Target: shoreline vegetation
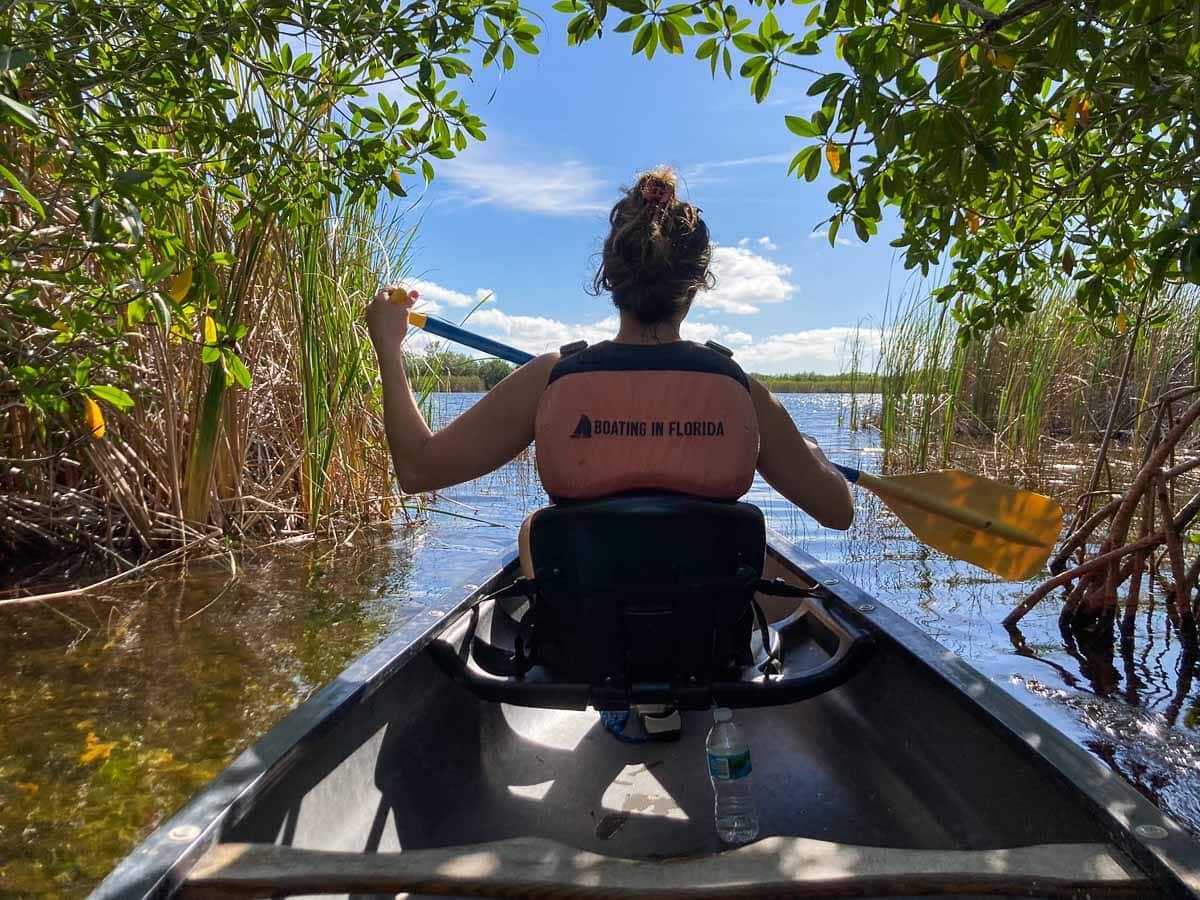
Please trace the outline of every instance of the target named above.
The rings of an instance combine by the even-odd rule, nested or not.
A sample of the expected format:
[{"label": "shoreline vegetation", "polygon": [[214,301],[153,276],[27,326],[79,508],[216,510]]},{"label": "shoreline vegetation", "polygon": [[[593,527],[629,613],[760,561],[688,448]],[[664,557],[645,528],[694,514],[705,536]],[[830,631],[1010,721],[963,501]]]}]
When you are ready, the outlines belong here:
[{"label": "shoreline vegetation", "polygon": [[[490,358],[475,358],[463,353],[435,346],[429,352],[411,355],[406,358],[406,368],[410,379],[418,392],[481,393],[489,390],[513,370],[514,366],[501,360]],[[872,393],[877,390],[878,374],[871,372],[852,371],[836,374],[824,374],[809,372],[774,375],[766,375],[752,372],[747,373],[775,393]]]},{"label": "shoreline vegetation", "polygon": [[878,374],[879,397],[873,405],[852,398],[851,426],[878,428],[886,470],[919,470],[949,466],[966,459],[968,467],[1055,494],[1068,511],[1068,528],[1049,566],[1049,578],[1028,594],[1003,621],[1020,653],[1025,645],[1017,623],[1038,603],[1051,596],[1060,598],[1059,624],[1065,639],[1087,656],[1112,659],[1117,622],[1123,648],[1133,647],[1135,616],[1158,596],[1187,653],[1185,667],[1200,663],[1196,621],[1200,614],[1200,359],[1200,289],[1175,285],[1118,313],[1111,328],[1089,320],[1060,285],[1048,289],[1034,312],[1015,328],[1000,326],[973,340],[962,340],[954,309],[930,297],[910,296],[884,316]]}]

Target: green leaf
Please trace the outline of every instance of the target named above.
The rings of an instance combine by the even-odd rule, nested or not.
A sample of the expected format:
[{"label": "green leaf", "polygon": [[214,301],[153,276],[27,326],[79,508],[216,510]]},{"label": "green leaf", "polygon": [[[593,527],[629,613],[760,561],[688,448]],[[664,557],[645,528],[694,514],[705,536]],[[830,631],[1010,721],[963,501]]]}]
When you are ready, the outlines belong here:
[{"label": "green leaf", "polygon": [[42,130],[42,121],[34,109],[19,101],[0,92],[0,105],[8,108],[24,125]]},{"label": "green leaf", "polygon": [[226,350],[223,355],[223,361],[227,372],[232,375],[235,382],[244,389],[248,389],[251,384],[251,373],[244,363],[236,353]]},{"label": "green leaf", "polygon": [[626,33],[636,29],[644,22],[644,16],[640,15],[633,15],[622,20],[613,30],[618,33]]},{"label": "green leaf", "polygon": [[810,85],[807,91],[807,96],[815,96],[828,91],[834,87],[843,84],[846,80],[846,76],[841,73],[829,73],[818,78]]},{"label": "green leaf", "polygon": [[682,54],[684,49],[681,37],[676,27],[668,20],[664,20],[661,24],[661,29],[662,43],[664,47],[668,52],[676,54]]},{"label": "green leaf", "polygon": [[809,138],[817,137],[820,133],[808,120],[801,117],[785,115],[785,123],[789,130],[800,137]]},{"label": "green leaf", "polygon": [[110,385],[90,385],[88,390],[93,396],[110,404],[121,411],[127,411],[134,406],[134,402],[128,393],[117,387]]},{"label": "green leaf", "polygon": [[773,76],[772,70],[770,66],[766,66],[752,79],[752,92],[757,103],[762,103],[769,91]]},{"label": "green leaf", "polygon": [[650,40],[654,33],[653,21],[643,25],[638,31],[633,40],[632,47],[632,53],[635,55],[643,51],[649,44]]},{"label": "green leaf", "polygon": [[217,362],[221,357],[221,348],[214,345],[207,345],[202,350],[201,355],[201,359],[204,364],[211,364]]},{"label": "green leaf", "polygon": [[29,207],[40,219],[45,219],[45,212],[41,202],[31,194],[19,180],[15,174],[4,165],[0,163],[0,173]]},{"label": "green leaf", "polygon": [[818,145],[808,148],[810,154],[804,163],[804,176],[806,181],[811,183],[819,177],[821,170],[821,149]]},{"label": "green leaf", "polygon": [[763,54],[767,52],[767,46],[757,37],[747,34],[738,34],[733,36],[733,42],[735,47],[745,53],[752,54]]}]

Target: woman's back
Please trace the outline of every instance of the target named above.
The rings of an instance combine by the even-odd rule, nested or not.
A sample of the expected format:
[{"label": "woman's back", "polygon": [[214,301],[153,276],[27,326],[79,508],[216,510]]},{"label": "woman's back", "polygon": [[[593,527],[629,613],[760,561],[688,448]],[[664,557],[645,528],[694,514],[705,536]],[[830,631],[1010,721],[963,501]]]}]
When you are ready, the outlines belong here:
[{"label": "woman's back", "polygon": [[634,490],[664,490],[714,499],[735,499],[747,492],[753,479],[759,447],[757,419],[747,376],[725,350],[681,340],[658,344],[634,344],[606,341],[585,349],[564,348],[563,357],[553,368],[538,407],[535,429],[538,471],[547,493],[555,500],[588,499]]}]

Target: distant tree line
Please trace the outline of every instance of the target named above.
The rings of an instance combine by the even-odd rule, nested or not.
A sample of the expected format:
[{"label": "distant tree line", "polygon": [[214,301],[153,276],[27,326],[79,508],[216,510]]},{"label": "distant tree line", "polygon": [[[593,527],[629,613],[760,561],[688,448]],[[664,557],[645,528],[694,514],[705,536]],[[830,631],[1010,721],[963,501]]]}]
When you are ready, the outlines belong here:
[{"label": "distant tree line", "polygon": [[[504,361],[492,358],[474,358],[460,352],[436,349],[427,353],[408,357],[406,363],[410,380],[416,390],[439,392],[483,392],[489,390],[512,371],[514,366]],[[751,373],[753,377],[776,393],[830,393],[869,392],[877,389],[878,378],[874,373],[852,372],[832,375],[809,372],[799,372],[790,374],[770,375]]]},{"label": "distant tree line", "polygon": [[405,360],[410,380],[415,388],[420,391],[449,392],[483,392],[491,389],[512,371],[514,366],[501,360],[493,358],[474,358],[460,352],[441,350],[436,350],[420,355],[412,355]]},{"label": "distant tree line", "polygon": [[751,376],[775,393],[844,393],[873,391],[878,380],[875,373],[853,372],[830,375],[810,372],[770,375],[751,373]]}]

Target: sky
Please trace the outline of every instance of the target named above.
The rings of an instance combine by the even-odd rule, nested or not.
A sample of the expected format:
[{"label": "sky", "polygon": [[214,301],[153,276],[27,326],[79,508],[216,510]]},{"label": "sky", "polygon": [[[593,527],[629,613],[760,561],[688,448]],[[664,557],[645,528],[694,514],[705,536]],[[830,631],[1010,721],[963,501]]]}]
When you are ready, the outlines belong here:
[{"label": "sky", "polygon": [[458,323],[480,297],[491,297],[470,319],[470,328],[532,352],[544,352],[581,338],[593,342],[614,336],[617,321],[610,297],[587,294],[607,225],[607,212],[640,171],[667,162],[680,175],[680,196],[701,207],[715,244],[713,262],[718,287],[698,296],[683,328],[684,337],[725,343],[747,370],[773,374],[802,371],[837,372],[848,368],[848,343],[859,328],[866,348],[875,346],[887,296],[896,296],[908,278],[888,242],[897,228],[888,222],[868,245],[857,242],[850,228],[832,249],[818,223],[830,213],[826,193],[835,181],[825,173],[812,185],[787,174],[788,162],[805,143],[785,129],[784,114],[811,115],[817,104],[805,95],[808,76],[782,74],[764,104],[755,104],[744,79],[711,78],[706,64],[686,56],[633,57],[628,34],[609,34],[580,48],[565,45],[566,16],[536,5],[546,19],[538,57],[519,55],[513,71],[476,68],[475,82],[458,86],[487,127],[488,141],[472,144],[455,161],[438,162],[437,177],[406,217],[418,226],[407,283],[420,291],[426,310]]}]

